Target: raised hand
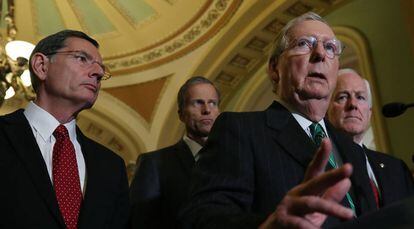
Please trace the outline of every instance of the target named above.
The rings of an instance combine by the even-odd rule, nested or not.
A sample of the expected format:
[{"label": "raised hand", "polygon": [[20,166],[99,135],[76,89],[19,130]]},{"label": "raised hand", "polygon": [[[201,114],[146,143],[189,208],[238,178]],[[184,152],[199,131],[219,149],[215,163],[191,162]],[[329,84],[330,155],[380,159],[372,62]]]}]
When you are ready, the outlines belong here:
[{"label": "raised hand", "polygon": [[352,173],[352,165],[345,163],[342,167],[325,172],[325,168],[327,164],[332,147],[329,139],[324,139],[307,169],[305,176],[304,181],[289,191],[274,211],[259,228],[263,229],[268,228],[282,228],[286,227],[293,228],[319,228],[325,221],[328,216],[337,217],[343,219],[352,219],[353,215],[353,211],[343,206],[339,203],[344,197],[351,186],[350,177]]}]

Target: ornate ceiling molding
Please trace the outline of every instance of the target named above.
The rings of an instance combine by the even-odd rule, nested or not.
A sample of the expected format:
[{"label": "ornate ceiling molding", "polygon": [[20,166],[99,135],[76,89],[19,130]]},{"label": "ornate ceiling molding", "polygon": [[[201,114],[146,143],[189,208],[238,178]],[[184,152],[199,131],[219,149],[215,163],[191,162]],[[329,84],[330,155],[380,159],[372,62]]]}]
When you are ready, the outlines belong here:
[{"label": "ornate ceiling molding", "polygon": [[121,5],[118,0],[108,0],[109,3],[119,12],[132,27],[134,27],[138,28],[142,26],[150,23],[160,17],[160,13],[156,13],[148,17],[143,20],[136,21],[134,18],[134,12],[132,12],[126,8],[126,6]]},{"label": "ornate ceiling molding", "polygon": [[211,38],[224,26],[237,10],[242,0],[214,0],[204,8],[199,16],[185,25],[181,30],[162,41],[148,48],[149,47],[121,56],[117,56],[105,58],[105,64],[116,74],[125,74],[140,71],[159,66],[159,65],[176,59],[192,51],[196,48],[203,44]]}]

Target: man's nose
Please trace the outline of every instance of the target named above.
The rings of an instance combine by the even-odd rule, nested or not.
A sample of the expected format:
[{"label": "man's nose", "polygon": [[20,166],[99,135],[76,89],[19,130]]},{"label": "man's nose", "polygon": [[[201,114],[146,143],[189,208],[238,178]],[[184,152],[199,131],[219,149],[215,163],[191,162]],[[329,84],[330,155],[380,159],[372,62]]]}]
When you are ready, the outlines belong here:
[{"label": "man's nose", "polygon": [[206,104],[203,104],[202,109],[202,114],[205,114],[206,115],[211,113],[211,109],[208,103],[204,103]]},{"label": "man's nose", "polygon": [[356,98],[352,96],[348,99],[347,104],[348,109],[353,110],[351,109],[355,109],[357,108],[357,104],[358,102]]},{"label": "man's nose", "polygon": [[310,60],[310,62],[314,63],[319,62],[323,62],[325,60],[326,56],[326,52],[324,48],[324,46],[322,42],[318,41],[312,49]]},{"label": "man's nose", "polygon": [[95,77],[99,80],[104,76],[105,72],[105,71],[101,65],[102,64],[100,64],[96,61],[92,63],[90,67],[90,72],[89,76],[91,77]]}]

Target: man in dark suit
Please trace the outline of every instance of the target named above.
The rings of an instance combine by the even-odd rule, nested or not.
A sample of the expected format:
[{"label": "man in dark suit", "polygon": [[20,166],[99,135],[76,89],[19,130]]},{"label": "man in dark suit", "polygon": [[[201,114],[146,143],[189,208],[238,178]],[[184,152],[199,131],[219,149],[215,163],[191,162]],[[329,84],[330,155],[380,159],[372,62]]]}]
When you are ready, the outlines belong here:
[{"label": "man in dark suit", "polygon": [[367,148],[362,142],[365,135],[370,126],[370,121],[372,113],[372,95],[370,89],[369,82],[361,77],[357,72],[351,69],[340,69],[338,73],[337,85],[332,97],[328,112],[328,118],[333,126],[351,136],[354,142],[362,147],[367,159],[367,172],[372,182],[372,187],[375,195],[378,208],[385,206],[393,202],[406,198],[414,193],[414,188],[412,176],[405,163],[402,161],[393,157]]},{"label": "man in dark suit", "polygon": [[232,113],[222,113],[215,122],[206,145],[202,150],[200,159],[195,168],[192,183],[192,193],[189,203],[182,212],[180,218],[185,226],[191,228],[279,228],[283,227],[314,228],[337,225],[342,220],[348,220],[376,209],[374,196],[370,187],[364,156],[350,138],[335,131],[324,118],[335,86],[342,46],[327,23],[319,16],[313,13],[307,13],[287,23],[278,36],[269,63],[269,73],[277,99],[267,110],[260,112]]},{"label": "man in dark suit", "polygon": [[110,76],[102,62],[97,42],[82,32],[70,30],[65,30],[41,39],[32,52],[29,62],[33,86],[37,96],[34,102],[30,102],[25,110],[19,110],[10,114],[0,117],[0,175],[2,186],[0,190],[0,228],[126,228],[129,214],[129,203],[128,186],[124,162],[119,156],[83,135],[76,125],[76,117],[79,112],[92,106],[97,98],[102,80]]},{"label": "man in dark suit", "polygon": [[189,185],[192,168],[195,162],[198,158],[198,152],[204,146],[211,128],[219,112],[218,104],[219,106],[220,96],[219,92],[212,82],[203,77],[192,77],[184,83],[180,89],[177,97],[178,103],[178,111],[180,119],[185,125],[186,132],[183,138],[175,144],[166,148],[140,155],[137,161],[137,169],[131,187],[132,214],[131,218],[132,228],[177,228],[177,222],[176,218],[179,211],[184,202],[188,199]]}]

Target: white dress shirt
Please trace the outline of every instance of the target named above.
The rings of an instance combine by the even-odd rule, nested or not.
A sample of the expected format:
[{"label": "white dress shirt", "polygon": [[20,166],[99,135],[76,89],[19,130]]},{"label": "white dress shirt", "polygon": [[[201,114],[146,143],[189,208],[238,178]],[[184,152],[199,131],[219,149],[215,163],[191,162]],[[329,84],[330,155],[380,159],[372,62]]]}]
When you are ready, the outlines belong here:
[{"label": "white dress shirt", "polygon": [[[298,112],[292,107],[288,104],[280,99],[280,98],[276,97],[276,101],[283,105],[286,109],[290,110],[289,111],[298,123],[308,136],[313,140],[312,136],[309,126],[314,123],[303,116],[303,115]],[[334,156],[336,164],[340,167],[343,163],[342,158],[339,153],[338,149],[333,141],[331,141],[332,145],[332,152]],[[328,134],[324,120],[325,119],[321,119],[318,123],[321,125],[327,137],[329,138],[329,134]]]},{"label": "white dress shirt", "polygon": [[[374,183],[378,190],[379,188],[378,183],[374,173],[368,159],[367,155],[364,153],[365,158],[366,160],[367,172],[369,177]],[[364,147],[365,147],[361,141],[359,144],[365,151]]]},{"label": "white dress shirt", "polygon": [[199,152],[202,148],[202,146],[198,143],[190,138],[185,134],[183,137],[184,142],[187,144],[190,149],[195,160],[196,162],[199,158]]},{"label": "white dress shirt", "polygon": [[[43,109],[31,101],[26,108],[24,114],[28,121],[32,129],[35,138],[47,168],[50,179],[53,185],[52,171],[53,161],[53,147],[56,141],[55,137],[53,135],[54,130],[60,125],[59,121],[53,116]],[[75,119],[67,123],[63,124],[67,129],[69,134],[70,139],[74,146],[78,168],[81,189],[84,194],[84,186],[86,177],[85,164],[84,158],[81,149],[79,142],[77,141],[76,128],[76,121]]]}]

